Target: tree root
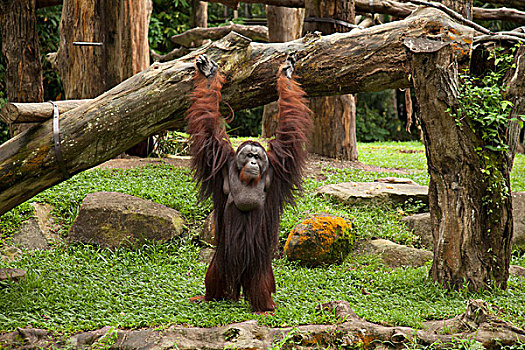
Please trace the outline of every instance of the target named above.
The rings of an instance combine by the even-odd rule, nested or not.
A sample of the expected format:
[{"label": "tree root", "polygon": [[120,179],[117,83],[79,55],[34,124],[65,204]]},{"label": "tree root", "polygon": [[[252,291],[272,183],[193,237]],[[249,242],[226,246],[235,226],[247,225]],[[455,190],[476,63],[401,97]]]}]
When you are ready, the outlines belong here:
[{"label": "tree root", "polygon": [[258,325],[255,320],[219,327],[205,328],[173,326],[165,330],[150,329],[130,330],[119,330],[109,327],[77,334],[66,340],[57,338],[50,332],[38,329],[20,329],[0,336],[0,348],[31,349],[35,348],[48,349],[59,346],[67,346],[71,349],[82,349],[102,344],[121,349],[215,349],[233,348],[238,349],[266,349],[276,345],[282,348],[298,349],[331,348],[397,349],[412,345],[428,346],[432,345],[436,348],[449,348],[460,342],[479,343],[488,349],[494,349],[520,342],[525,344],[525,331],[490,314],[488,306],[482,300],[469,300],[465,314],[446,320],[425,322],[422,330],[405,327],[390,327],[369,322],[356,317],[346,301],[336,301],[321,305],[320,309],[326,312],[333,312],[343,321],[335,325],[311,325],[283,328],[270,328]]}]

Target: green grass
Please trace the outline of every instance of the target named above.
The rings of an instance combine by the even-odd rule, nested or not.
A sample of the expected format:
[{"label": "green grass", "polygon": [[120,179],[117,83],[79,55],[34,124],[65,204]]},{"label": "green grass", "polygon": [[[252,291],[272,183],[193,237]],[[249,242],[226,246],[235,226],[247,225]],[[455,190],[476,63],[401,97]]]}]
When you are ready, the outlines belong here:
[{"label": "green grass", "polygon": [[[85,172],[35,197],[31,201],[48,202],[56,207],[55,216],[62,226],[61,234],[66,235],[84,197],[89,193],[99,191],[113,191],[126,193],[148,199],[179,210],[186,217],[189,238],[162,245],[151,244],[136,250],[120,249],[114,252],[81,245],[62,247],[49,251],[23,252],[21,259],[0,262],[0,267],[16,267],[25,269],[29,275],[21,282],[0,285],[0,332],[30,326],[66,333],[99,328],[106,325],[127,328],[150,326],[166,327],[172,324],[211,326],[252,319],[271,326],[289,326],[311,323],[335,323],[334,315],[315,313],[315,305],[330,300],[348,300],[357,315],[371,321],[385,324],[418,327],[426,320],[447,318],[462,313],[469,298],[480,298],[497,307],[503,318],[523,327],[525,323],[525,290],[522,279],[510,277],[508,289],[471,293],[464,291],[448,292],[428,278],[429,266],[393,270],[370,258],[349,258],[343,264],[319,268],[302,268],[283,259],[274,260],[277,289],[275,299],[279,306],[274,316],[253,316],[247,303],[218,302],[195,305],[187,301],[190,297],[204,293],[204,276],[207,265],[198,261],[198,248],[191,239],[198,231],[203,220],[211,210],[210,202],[199,204],[189,170],[160,165],[128,170],[102,169]],[[282,243],[296,223],[313,213],[326,212],[342,216],[353,221],[355,232],[360,237],[379,237],[418,247],[418,242],[401,221],[402,215],[420,210],[421,204],[413,203],[400,208],[394,205],[346,206],[331,199],[315,196],[315,189],[321,185],[346,181],[368,181],[387,176],[408,177],[421,184],[427,184],[426,162],[423,145],[411,142],[359,144],[360,162],[386,168],[406,169],[408,174],[368,172],[354,169],[324,168],[321,181],[306,178],[304,195],[298,199],[296,208],[287,207],[283,215],[280,234]],[[20,224],[32,214],[27,202],[0,218],[0,239],[5,241]],[[525,156],[517,155],[512,175],[512,191],[525,191]],[[525,267],[525,254],[514,252],[512,263]]]},{"label": "green grass", "polygon": [[25,253],[19,261],[0,266],[17,266],[27,270],[28,274],[24,282],[6,284],[0,291],[0,331],[30,326],[68,333],[110,325],[125,328],[152,326],[166,327],[171,324],[185,324],[204,327],[231,323],[256,318],[263,324],[276,327],[315,323],[336,323],[333,315],[315,312],[316,305],[331,300],[347,300],[358,315],[370,321],[393,325],[419,327],[424,320],[447,318],[462,313],[469,298],[480,298],[503,309],[502,317],[519,325],[525,325],[525,293],[520,280],[511,277],[507,291],[496,290],[481,293],[449,292],[432,282],[428,276],[428,266],[416,269],[410,268],[392,270],[369,258],[349,259],[343,264],[320,268],[303,268],[280,258],[274,264],[277,286],[275,299],[279,306],[274,316],[258,316],[252,314],[246,302],[224,302],[193,304],[188,301],[190,297],[204,294],[203,279],[207,265],[198,261],[198,246],[172,243],[163,245],[148,245],[136,250],[121,249],[114,252],[83,246],[76,246],[45,252]]}]

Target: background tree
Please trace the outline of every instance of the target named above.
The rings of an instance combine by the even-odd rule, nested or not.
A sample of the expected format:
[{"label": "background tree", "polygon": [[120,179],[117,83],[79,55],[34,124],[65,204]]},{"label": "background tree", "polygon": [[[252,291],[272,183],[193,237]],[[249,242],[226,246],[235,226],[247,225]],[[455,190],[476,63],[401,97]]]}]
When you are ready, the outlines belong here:
[{"label": "background tree", "polygon": [[[7,95],[7,101],[12,102],[42,102],[44,97],[43,89],[42,68],[40,60],[40,49],[37,32],[36,17],[36,0],[2,0],[0,3],[0,29],[2,37],[2,54],[5,60],[5,76]],[[11,127],[11,135],[18,133],[32,126],[32,124],[26,125],[16,125]]]},{"label": "background tree", "polygon": [[[62,17],[60,25],[60,45],[57,55],[57,65],[64,87],[66,99],[93,98],[149,66],[148,25],[151,12],[151,0],[132,1],[128,0],[81,1],[77,0],[65,0],[62,9]],[[93,43],[93,45],[74,45],[78,41]]]},{"label": "background tree", "polygon": [[[297,39],[301,37],[303,28],[304,9],[289,8],[277,6],[267,5],[266,8],[267,23],[269,36],[269,42],[285,42]],[[277,102],[272,102],[272,103],[265,105],[262,120],[262,137],[270,138],[274,135],[278,124],[278,107]]]},{"label": "background tree", "polygon": [[[309,151],[321,155],[344,160],[358,160],[357,149],[355,117],[356,110],[355,97],[351,95],[331,96],[311,98],[309,103],[312,113],[314,127],[310,138]],[[304,33],[319,31],[324,35],[340,32],[348,32],[352,28],[336,23],[330,22],[330,20],[338,20],[348,23],[355,23],[354,0],[305,0],[305,15],[310,21],[304,24]]]}]

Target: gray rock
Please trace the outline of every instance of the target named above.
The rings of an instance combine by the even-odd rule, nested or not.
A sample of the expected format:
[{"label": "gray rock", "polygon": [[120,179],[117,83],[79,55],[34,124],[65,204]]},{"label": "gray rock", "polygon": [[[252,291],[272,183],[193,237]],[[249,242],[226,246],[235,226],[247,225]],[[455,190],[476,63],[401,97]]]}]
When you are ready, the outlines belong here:
[{"label": "gray rock", "polygon": [[213,215],[214,217],[214,211],[212,211],[205,220],[201,229],[199,233],[199,239],[202,241],[214,246],[215,234],[214,220]]},{"label": "gray rock", "polygon": [[348,182],[322,186],[317,189],[317,195],[325,195],[333,197],[345,203],[352,204],[359,204],[391,202],[403,204],[410,199],[415,201],[419,201],[428,204],[428,187],[415,184],[398,183],[362,182]]},{"label": "gray rock", "polygon": [[422,246],[427,249],[432,250],[433,248],[433,241],[431,224],[430,219],[430,213],[421,213],[401,218],[403,219],[401,220],[406,223],[409,229],[413,231],[415,235],[419,236]]},{"label": "gray rock", "polygon": [[[514,229],[512,241],[513,248],[525,249],[525,192],[512,193],[513,201],[512,203],[513,207],[513,225]],[[421,242],[424,247],[428,249],[433,249],[433,242],[430,219],[430,213],[422,213],[403,218],[402,221],[406,223],[409,228],[413,231],[415,235],[421,237]]]},{"label": "gray rock", "polygon": [[199,261],[204,263],[209,264],[211,261],[215,252],[215,249],[204,247],[199,252]]},{"label": "gray rock", "polygon": [[517,192],[512,194],[513,216],[513,225],[514,229],[512,243],[514,247],[518,247],[525,250],[525,192]]},{"label": "gray rock", "polygon": [[26,272],[25,271],[21,269],[7,268],[2,268],[4,269],[0,269],[0,281],[9,280],[18,281],[26,276]]},{"label": "gray rock", "polygon": [[510,265],[509,269],[509,273],[511,276],[520,277],[525,277],[525,268],[520,266],[514,265]]},{"label": "gray rock", "polygon": [[16,233],[13,235],[12,240],[13,244],[22,248],[33,250],[40,249],[49,249],[49,245],[47,240],[38,223],[36,218],[32,218],[22,223],[22,224]]},{"label": "gray rock", "polygon": [[20,257],[22,253],[21,249],[17,247],[13,246],[6,246],[1,249],[0,256],[1,256],[0,260],[3,261],[14,260]]},{"label": "gray rock", "polygon": [[54,243],[60,241],[60,237],[54,233],[58,230],[58,228],[51,213],[53,208],[50,204],[31,203],[35,216],[24,222],[13,236],[12,239],[13,244],[19,247],[31,250],[42,249],[50,249]]},{"label": "gray rock", "polygon": [[177,211],[154,202],[125,194],[110,192],[99,192],[87,195],[82,204],[79,213],[72,226],[69,233],[70,242],[79,242],[113,248],[123,245],[136,247],[149,241],[164,242],[181,235],[183,231],[183,219]]},{"label": "gray rock", "polygon": [[360,242],[357,251],[360,254],[370,254],[379,256],[387,266],[396,268],[397,267],[405,266],[418,267],[422,266],[433,259],[433,253],[429,251],[418,249],[397,244],[388,240],[382,239],[378,239],[374,240],[369,240]]}]

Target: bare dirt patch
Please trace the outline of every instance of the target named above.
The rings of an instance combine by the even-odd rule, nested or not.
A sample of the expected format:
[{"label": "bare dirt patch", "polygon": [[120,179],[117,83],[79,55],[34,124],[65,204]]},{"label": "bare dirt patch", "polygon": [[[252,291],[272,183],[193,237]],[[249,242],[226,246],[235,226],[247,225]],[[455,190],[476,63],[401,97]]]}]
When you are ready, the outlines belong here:
[{"label": "bare dirt patch", "polygon": [[[408,174],[408,169],[391,168],[387,168],[370,165],[357,161],[346,161],[329,158],[313,154],[309,154],[305,170],[305,175],[321,181],[325,176],[324,174],[328,168],[347,169],[356,169],[374,172],[388,172],[402,174]],[[123,169],[130,169],[145,166],[152,164],[168,164],[177,167],[190,167],[190,156],[171,156],[159,158],[142,158],[125,155],[108,161],[97,166],[98,169],[118,168]]]}]

